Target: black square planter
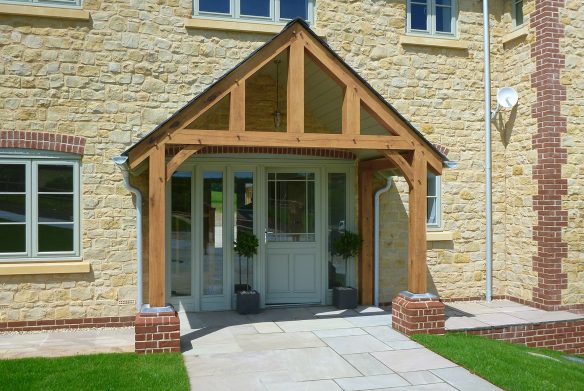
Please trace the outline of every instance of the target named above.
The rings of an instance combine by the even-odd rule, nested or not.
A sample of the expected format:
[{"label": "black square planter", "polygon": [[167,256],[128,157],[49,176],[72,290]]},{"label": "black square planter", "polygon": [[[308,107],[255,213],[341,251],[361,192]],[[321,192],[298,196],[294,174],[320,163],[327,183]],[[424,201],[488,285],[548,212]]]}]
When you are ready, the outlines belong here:
[{"label": "black square planter", "polygon": [[[239,314],[255,314],[260,312],[260,295],[257,291],[253,290],[254,291],[247,291],[249,293],[242,292],[237,293],[236,298],[236,309]],[[249,292],[254,292],[250,294]]]},{"label": "black square planter", "polygon": [[356,288],[348,287],[334,287],[333,290],[333,305],[340,309],[352,309],[357,307],[358,303],[358,292]]}]

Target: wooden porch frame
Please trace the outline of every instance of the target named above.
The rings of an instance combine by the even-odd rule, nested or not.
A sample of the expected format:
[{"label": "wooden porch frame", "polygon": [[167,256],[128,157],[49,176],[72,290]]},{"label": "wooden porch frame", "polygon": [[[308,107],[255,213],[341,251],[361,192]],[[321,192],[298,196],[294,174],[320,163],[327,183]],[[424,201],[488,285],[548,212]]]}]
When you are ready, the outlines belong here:
[{"label": "wooden porch frame", "polygon": [[[407,180],[410,188],[409,256],[408,261],[408,289],[414,293],[424,293],[426,289],[426,177],[428,168],[440,176],[443,158],[398,114],[386,104],[357,76],[301,22],[297,21],[287,26],[280,34],[178,112],[128,152],[130,169],[134,169],[149,160],[149,206],[150,210],[149,235],[150,288],[149,301],[151,306],[158,307],[165,305],[165,248],[159,244],[165,237],[165,185],[177,168],[188,158],[205,146],[235,146],[258,147],[313,148],[360,150],[378,150],[387,161],[368,165],[365,161],[359,165],[359,228],[364,240],[360,256],[359,283],[362,304],[373,304],[373,174],[375,170],[385,166],[398,168]],[[245,81],[285,50],[289,50],[287,117],[287,132],[263,132],[246,130],[245,93]],[[307,54],[345,89],[342,107],[342,134],[304,133],[304,58]],[[229,130],[208,130],[186,129],[188,125],[227,95],[230,99]],[[387,135],[360,135],[360,111],[362,106],[389,131]],[[184,146],[167,164],[165,154],[166,144]]]}]

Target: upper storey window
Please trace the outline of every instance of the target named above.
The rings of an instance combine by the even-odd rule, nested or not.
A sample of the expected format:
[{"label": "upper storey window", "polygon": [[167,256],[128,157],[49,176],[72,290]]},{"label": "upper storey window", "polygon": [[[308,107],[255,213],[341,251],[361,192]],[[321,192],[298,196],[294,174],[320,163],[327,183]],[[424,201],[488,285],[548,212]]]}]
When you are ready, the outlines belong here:
[{"label": "upper storey window", "polygon": [[412,33],[425,34],[439,36],[456,36],[456,0],[407,0],[407,32]]},{"label": "upper storey window", "polygon": [[194,0],[194,15],[207,17],[226,18],[258,22],[277,23],[284,23],[295,18],[301,18],[310,23],[314,20],[314,0]]},{"label": "upper storey window", "polygon": [[514,27],[518,27],[522,26],[524,22],[523,5],[523,0],[512,0],[513,8],[512,7],[513,25]]},{"label": "upper storey window", "polygon": [[0,0],[0,3],[22,4],[29,5],[41,6],[62,7],[67,7],[80,8],[82,0]]}]

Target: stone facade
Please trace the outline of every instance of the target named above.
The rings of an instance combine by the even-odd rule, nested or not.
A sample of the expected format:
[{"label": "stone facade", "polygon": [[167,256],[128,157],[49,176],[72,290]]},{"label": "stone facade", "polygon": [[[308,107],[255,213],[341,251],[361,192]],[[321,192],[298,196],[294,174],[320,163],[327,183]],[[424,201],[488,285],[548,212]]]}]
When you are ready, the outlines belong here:
[{"label": "stone facade", "polygon": [[[126,149],[269,39],[269,35],[184,28],[184,22],[192,13],[192,0],[84,0],[83,8],[91,12],[91,21],[74,21],[22,16],[0,15],[0,110],[1,129],[61,134],[86,138],[82,161],[82,257],[92,265],[90,274],[0,276],[0,322],[132,315],[136,313],[135,216],[133,201],[111,159]],[[443,298],[483,297],[485,290],[484,170],[482,7],[481,0],[460,1],[458,26],[460,40],[469,44],[468,50],[400,44],[405,30],[405,0],[385,2],[371,1],[316,0],[315,27],[333,49],[433,142],[450,148],[449,156],[459,167],[443,172],[442,229],[453,232],[453,241],[428,243],[429,287]],[[555,142],[568,153],[556,169],[568,188],[557,200],[568,219],[557,231],[566,247],[555,263],[565,275],[557,299],[561,305],[584,305],[583,205],[582,136],[584,97],[584,53],[583,38],[584,7],[579,0],[525,0],[527,35],[507,42],[505,36],[513,30],[509,1],[494,0],[491,9],[493,89],[509,85],[519,90],[520,102],[515,110],[501,112],[493,124],[494,294],[532,302],[543,272],[533,265],[538,254],[537,166],[542,158],[532,143],[538,132],[538,120],[531,110],[544,98],[533,81],[537,66],[538,28],[529,15],[546,6],[555,6],[564,33],[556,39],[566,64],[556,73],[565,98],[558,102],[557,114],[566,119],[566,129]],[[406,284],[407,242],[407,185],[398,177],[394,188],[382,197],[381,302],[389,302]],[[147,190],[147,176],[143,173],[132,180],[142,189]]]}]

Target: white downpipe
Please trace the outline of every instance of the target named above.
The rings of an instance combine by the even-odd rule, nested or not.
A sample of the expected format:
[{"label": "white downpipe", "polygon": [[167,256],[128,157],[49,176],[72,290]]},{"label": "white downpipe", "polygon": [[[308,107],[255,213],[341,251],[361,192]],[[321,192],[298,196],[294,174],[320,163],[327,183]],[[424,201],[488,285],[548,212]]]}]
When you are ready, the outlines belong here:
[{"label": "white downpipe", "polygon": [[379,282],[380,278],[379,274],[380,264],[380,256],[379,241],[380,232],[379,234],[380,226],[379,207],[381,195],[386,192],[391,188],[393,182],[392,177],[388,176],[386,185],[375,193],[374,216],[375,214],[374,231],[374,300],[374,305],[379,307]]},{"label": "white downpipe", "polygon": [[113,159],[114,163],[119,167],[124,179],[124,185],[129,191],[135,195],[136,199],[135,201],[136,205],[136,246],[137,268],[137,290],[136,307],[139,311],[142,309],[143,285],[142,281],[143,277],[142,243],[142,195],[140,190],[130,184],[129,179],[129,173],[127,165],[127,156],[115,156]]},{"label": "white downpipe", "polygon": [[486,185],[485,189],[486,211],[486,301],[489,302],[492,300],[492,231],[492,174],[491,169],[492,165],[491,158],[491,90],[490,67],[490,40],[489,17],[489,0],[483,0],[484,47],[484,77],[485,131],[485,167]]}]

